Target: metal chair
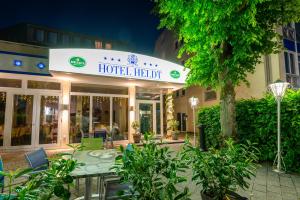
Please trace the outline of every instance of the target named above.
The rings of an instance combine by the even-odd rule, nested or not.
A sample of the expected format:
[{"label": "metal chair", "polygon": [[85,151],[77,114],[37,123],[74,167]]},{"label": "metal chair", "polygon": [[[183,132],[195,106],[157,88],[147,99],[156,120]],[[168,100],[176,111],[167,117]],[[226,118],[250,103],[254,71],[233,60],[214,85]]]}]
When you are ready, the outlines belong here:
[{"label": "metal chair", "polygon": [[[1,191],[3,194],[4,190],[4,176],[2,175],[0,175],[0,185]],[[0,155],[0,171],[3,171],[4,170],[3,161]]]},{"label": "metal chair", "polygon": [[85,150],[99,150],[103,148],[103,139],[101,138],[82,138],[81,141],[82,149]]},{"label": "metal chair", "polygon": [[42,148],[39,149],[30,153],[26,153],[25,155],[25,159],[26,159],[29,165],[33,170],[31,173],[38,173],[42,171],[47,170],[49,166],[49,163],[47,155],[44,149]]},{"label": "metal chair", "polygon": [[[105,200],[114,200],[126,198],[130,197],[133,195],[131,191],[131,186],[130,184],[122,183],[119,176],[114,175],[110,175],[112,176],[107,176],[103,177],[103,185],[100,189],[100,193],[103,193],[103,196]],[[99,193],[99,198],[100,200],[102,199],[102,195],[100,194]]]}]

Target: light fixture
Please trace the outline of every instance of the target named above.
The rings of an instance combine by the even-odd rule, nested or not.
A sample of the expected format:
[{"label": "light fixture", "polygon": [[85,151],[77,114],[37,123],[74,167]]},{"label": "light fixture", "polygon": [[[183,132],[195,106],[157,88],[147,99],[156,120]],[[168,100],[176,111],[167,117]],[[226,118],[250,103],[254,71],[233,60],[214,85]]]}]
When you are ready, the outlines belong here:
[{"label": "light fixture", "polygon": [[193,119],[194,125],[193,123],[194,127],[194,146],[196,146],[196,127],[195,114],[195,110],[199,103],[199,99],[193,96],[194,97],[189,98],[189,102],[193,111]]},{"label": "light fixture", "polygon": [[14,60],[14,62],[13,62],[15,66],[19,66],[18,67],[22,66],[22,61],[20,60]]},{"label": "light fixture", "polygon": [[44,69],[46,67],[44,63],[41,62],[36,65],[39,69]]},{"label": "light fixture", "polygon": [[274,83],[270,84],[269,86],[277,102],[277,141],[277,154],[274,161],[274,166],[277,161],[277,168],[273,171],[280,173],[284,172],[282,171],[281,162],[284,164],[283,159],[281,153],[281,139],[280,115],[280,107],[281,101],[289,84],[289,83],[278,80]]}]

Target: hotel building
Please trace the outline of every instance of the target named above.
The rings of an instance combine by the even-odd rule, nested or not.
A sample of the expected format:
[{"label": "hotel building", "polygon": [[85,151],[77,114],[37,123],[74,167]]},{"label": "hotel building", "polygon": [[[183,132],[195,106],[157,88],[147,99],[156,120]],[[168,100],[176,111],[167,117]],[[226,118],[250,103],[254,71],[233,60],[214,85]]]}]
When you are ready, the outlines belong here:
[{"label": "hotel building", "polygon": [[82,137],[88,137],[102,130],[110,130],[114,127],[118,127],[118,132],[113,136],[115,141],[126,140],[132,143],[132,135],[134,131],[130,126],[133,121],[139,121],[141,133],[152,132],[161,137],[166,130],[166,120],[167,116],[165,111],[171,109],[164,104],[164,96],[183,87],[187,71],[183,71],[183,66],[153,57],[124,51],[128,49],[128,45],[117,41],[110,41],[99,38],[49,28],[30,24],[21,24],[0,30],[0,150],[32,149],[42,146],[46,148],[61,148],[70,143],[79,143]]}]

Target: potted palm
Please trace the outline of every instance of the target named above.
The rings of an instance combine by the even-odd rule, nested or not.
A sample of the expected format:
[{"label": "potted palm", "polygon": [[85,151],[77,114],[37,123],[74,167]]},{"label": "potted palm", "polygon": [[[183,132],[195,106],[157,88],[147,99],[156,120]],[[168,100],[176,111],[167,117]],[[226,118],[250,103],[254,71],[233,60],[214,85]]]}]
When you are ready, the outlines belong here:
[{"label": "potted palm", "polygon": [[217,149],[211,148],[206,152],[201,151],[199,148],[193,147],[189,142],[185,146],[182,155],[182,159],[188,161],[187,163],[192,167],[193,173],[192,180],[196,182],[197,185],[202,185],[201,196],[203,200],[223,200],[227,199],[234,200],[243,200],[248,199],[235,193],[238,187],[245,189],[249,188],[249,183],[247,180],[254,176],[257,165],[258,157],[258,150],[248,142],[248,145],[239,144],[235,144],[231,138],[225,141],[224,147]]},{"label": "potted palm", "polygon": [[140,126],[138,122],[139,121],[133,121],[131,125],[131,126],[135,131],[133,135],[134,144],[135,143],[140,143],[141,139],[141,133],[139,132],[139,128]]},{"label": "potted palm", "polygon": [[174,140],[178,140],[178,137],[179,133],[178,128],[179,122],[177,120],[173,119],[171,120],[169,120],[168,123],[169,130],[171,131],[172,139]]}]

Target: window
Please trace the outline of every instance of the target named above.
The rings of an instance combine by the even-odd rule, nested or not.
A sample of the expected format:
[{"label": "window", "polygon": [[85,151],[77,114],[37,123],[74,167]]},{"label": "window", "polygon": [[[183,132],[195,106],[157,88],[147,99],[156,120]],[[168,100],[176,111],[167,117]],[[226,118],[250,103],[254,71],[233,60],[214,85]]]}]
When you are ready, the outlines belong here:
[{"label": "window", "polygon": [[102,42],[98,40],[95,40],[95,48],[97,49],[101,49],[102,47]]},{"label": "window", "polygon": [[265,60],[264,58],[265,62],[265,71],[266,85],[270,85],[268,84],[272,83],[272,77],[271,64],[270,57],[269,55],[265,55]]},{"label": "window", "polygon": [[88,134],[89,132],[90,116],[89,118],[90,108],[90,97],[88,96],[79,96],[71,95],[70,110],[70,124],[69,139],[69,143],[79,143],[81,142],[81,138]]},{"label": "window", "polygon": [[105,45],[105,49],[112,49],[112,45],[110,43],[106,43]]},{"label": "window", "polygon": [[84,39],[84,43],[83,46],[86,47],[91,48],[92,46],[92,41],[89,39]]},{"label": "window", "polygon": [[209,87],[208,87],[205,92],[204,95],[205,102],[206,101],[216,100],[217,98],[216,92]]},{"label": "window", "polygon": [[177,90],[176,93],[176,97],[179,97],[179,92],[181,91]]},{"label": "window", "polygon": [[57,44],[57,42],[58,34],[54,32],[50,32],[49,31],[48,36],[47,40],[48,38],[48,43],[53,44]]},{"label": "window", "polygon": [[39,42],[44,42],[44,30],[38,29],[36,31],[35,40]]},{"label": "window", "polygon": [[3,146],[4,131],[5,115],[6,99],[6,93],[4,92],[0,92],[0,146]]},{"label": "window", "polygon": [[0,78],[0,87],[8,87],[17,88],[21,88],[22,86],[22,81],[17,79],[6,79]]},{"label": "window", "polygon": [[182,96],[185,96],[185,91],[186,93],[185,89],[182,89]]},{"label": "window", "polygon": [[92,119],[93,131],[95,132],[99,132],[105,130],[105,131],[109,131],[110,123],[110,97],[97,96],[93,96],[95,97],[92,97],[93,102],[92,111]]},{"label": "window", "polygon": [[80,45],[80,41],[81,41],[80,37],[76,36],[73,38],[73,42],[76,47],[79,47]]},{"label": "window", "polygon": [[63,34],[62,37],[62,44],[65,45],[69,45],[70,41],[70,36],[66,34]]},{"label": "window", "polygon": [[295,58],[294,53],[284,52],[285,68],[287,74],[296,74],[295,65]]},{"label": "window", "polygon": [[52,82],[36,81],[30,80],[28,81],[28,85],[27,87],[31,89],[39,89],[56,90],[60,90],[60,83],[56,82]]},{"label": "window", "polygon": [[124,140],[128,139],[128,98],[117,97],[113,97],[112,99],[113,105],[112,104],[113,112],[112,110],[113,115],[112,120],[113,120],[112,129],[113,136],[113,140]]}]

